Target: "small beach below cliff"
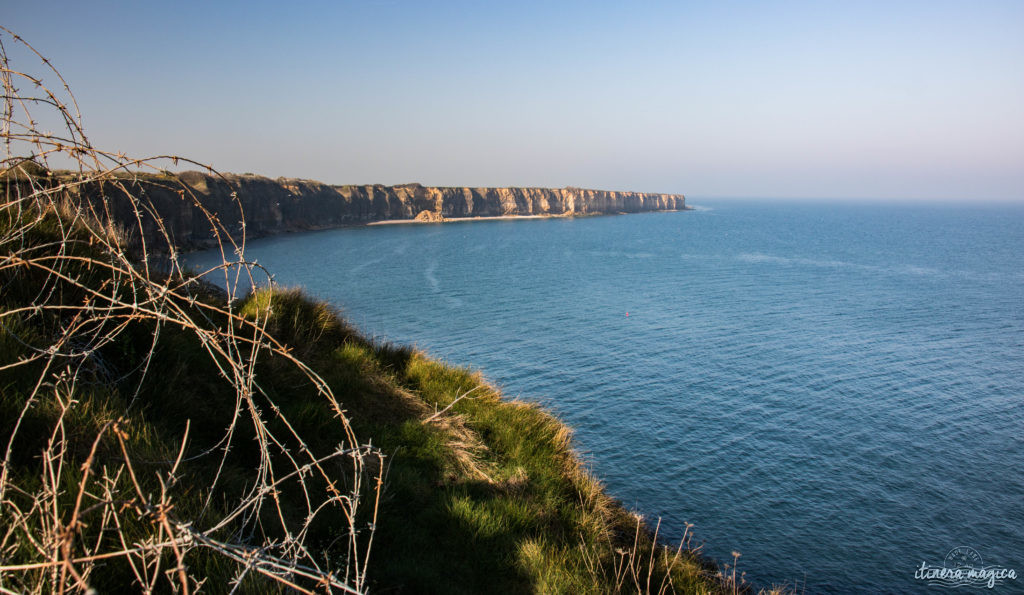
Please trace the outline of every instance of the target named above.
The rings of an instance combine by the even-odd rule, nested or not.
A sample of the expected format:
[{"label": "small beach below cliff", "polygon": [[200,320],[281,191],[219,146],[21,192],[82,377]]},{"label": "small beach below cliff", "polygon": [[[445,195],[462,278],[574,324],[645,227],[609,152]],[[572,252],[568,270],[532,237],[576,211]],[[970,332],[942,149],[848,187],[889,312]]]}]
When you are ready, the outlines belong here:
[{"label": "small beach below cliff", "polygon": [[[621,212],[617,213],[566,213],[531,215],[512,215],[490,216],[458,217],[444,218],[431,220],[423,219],[390,219],[370,222],[363,224],[369,226],[413,224],[454,223],[488,221],[515,220],[529,220],[586,217],[613,215],[625,215],[629,212]],[[681,209],[667,209],[660,212],[674,212],[684,210],[693,210],[689,207]]]},{"label": "small beach below cliff", "polygon": [[365,223],[369,226],[386,225],[417,224],[444,223],[466,222],[481,221],[506,220],[537,219],[560,218],[576,216],[569,214],[556,214],[552,215],[510,215],[446,218],[439,220],[397,219],[390,219]]}]

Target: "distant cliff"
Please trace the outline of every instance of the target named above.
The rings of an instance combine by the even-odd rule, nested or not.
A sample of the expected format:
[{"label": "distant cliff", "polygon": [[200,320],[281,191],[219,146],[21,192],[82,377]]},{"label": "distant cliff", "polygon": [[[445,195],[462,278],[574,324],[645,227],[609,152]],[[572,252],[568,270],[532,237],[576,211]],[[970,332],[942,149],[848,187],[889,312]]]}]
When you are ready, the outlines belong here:
[{"label": "distant cliff", "polygon": [[[582,189],[431,187],[414,184],[392,186],[376,185],[349,185],[333,186],[310,180],[280,178],[275,180],[259,176],[227,174],[221,177],[198,172],[185,172],[180,174],[139,176],[134,184],[140,186],[155,208],[175,244],[182,249],[210,246],[216,241],[201,210],[181,192],[181,183],[187,186],[206,209],[216,214],[229,233],[238,238],[244,220],[245,234],[249,238],[299,230],[319,229],[386,220],[427,220],[496,216],[605,214],[686,209],[684,195]],[[108,208],[118,220],[126,221],[135,216],[117,198],[118,190],[107,187],[101,189],[81,188],[95,200],[105,198]],[[148,242],[157,242],[156,224],[145,224]]]}]

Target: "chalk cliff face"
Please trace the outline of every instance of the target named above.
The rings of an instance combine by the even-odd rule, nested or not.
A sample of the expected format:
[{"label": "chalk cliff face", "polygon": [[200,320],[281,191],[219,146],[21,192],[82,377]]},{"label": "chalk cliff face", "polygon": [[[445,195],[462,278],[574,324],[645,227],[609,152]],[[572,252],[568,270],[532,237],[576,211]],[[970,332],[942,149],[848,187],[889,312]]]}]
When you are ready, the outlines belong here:
[{"label": "chalk cliff face", "polygon": [[[198,172],[185,172],[175,177],[189,187],[205,208],[216,214],[229,233],[238,238],[244,220],[245,236],[250,238],[289,231],[318,229],[385,220],[438,220],[482,216],[535,215],[579,215],[685,209],[685,197],[680,194],[662,194],[592,190],[585,189],[430,187],[414,184],[392,186],[376,185],[353,185],[333,186],[310,180],[280,178],[275,180],[253,175],[227,175],[219,177]],[[174,179],[166,176],[160,179],[144,178],[142,184],[178,248],[188,249],[212,245],[216,240],[201,210],[180,193]],[[120,213],[116,192],[104,191],[109,207],[120,220],[130,220],[131,212]]]}]

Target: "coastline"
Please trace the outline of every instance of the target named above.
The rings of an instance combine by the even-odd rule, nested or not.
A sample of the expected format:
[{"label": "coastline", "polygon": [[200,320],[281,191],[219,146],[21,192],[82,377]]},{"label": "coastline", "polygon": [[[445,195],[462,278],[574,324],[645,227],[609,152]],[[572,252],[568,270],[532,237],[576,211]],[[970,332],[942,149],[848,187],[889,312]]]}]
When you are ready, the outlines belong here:
[{"label": "coastline", "polygon": [[[77,172],[59,169],[42,175],[44,170],[34,170],[25,175],[43,185],[71,184],[82,198],[99,207],[108,198],[114,221],[134,227],[137,217],[127,195],[137,190],[145,192],[152,205],[151,211],[142,215],[140,231],[130,239],[135,250],[145,243],[147,252],[165,252],[187,250],[209,248],[226,236],[253,238],[291,232],[377,224],[406,224],[418,219],[430,222],[503,220],[551,217],[571,217],[685,210],[685,195],[575,188],[469,187],[429,187],[416,184],[396,185],[330,185],[315,181],[291,178],[272,179],[249,174],[214,174],[195,171],[168,173],[118,172],[114,177],[119,184],[106,189],[95,183],[80,180]],[[210,216],[218,218],[220,228],[217,233],[201,224]],[[165,230],[172,242],[162,237]],[[180,192],[188,199],[184,204]]]}]

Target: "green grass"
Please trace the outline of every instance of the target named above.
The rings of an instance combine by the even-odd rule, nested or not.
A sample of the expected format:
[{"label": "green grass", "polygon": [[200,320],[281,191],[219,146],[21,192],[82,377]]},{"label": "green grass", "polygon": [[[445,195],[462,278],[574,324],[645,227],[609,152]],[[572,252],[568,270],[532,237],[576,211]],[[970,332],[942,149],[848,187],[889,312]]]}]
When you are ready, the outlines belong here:
[{"label": "green grass", "polygon": [[[273,309],[269,331],[291,346],[330,384],[348,412],[358,435],[370,437],[389,456],[383,506],[371,563],[375,591],[467,593],[492,592],[536,592],[553,593],[608,592],[614,573],[615,548],[649,553],[654,545],[644,527],[637,538],[636,518],[607,496],[597,481],[586,472],[571,447],[571,433],[565,425],[535,405],[505,399],[477,372],[443,363],[410,348],[372,343],[357,334],[326,306],[309,300],[299,291],[264,290],[249,298],[243,311],[253,313],[255,307]],[[673,583],[695,592],[718,590],[723,586],[711,576],[717,571],[706,561],[686,553],[675,566]],[[666,570],[655,563],[655,592]],[[313,412],[303,418],[321,419]]]}]

